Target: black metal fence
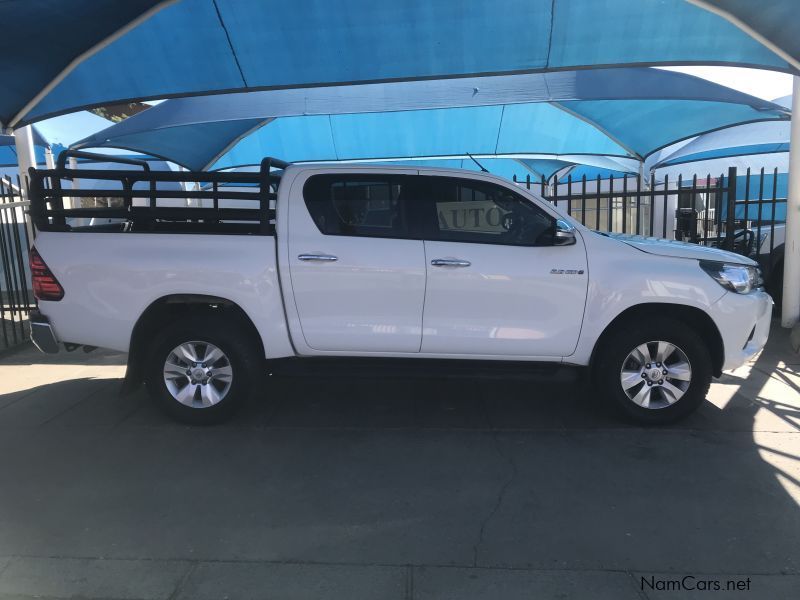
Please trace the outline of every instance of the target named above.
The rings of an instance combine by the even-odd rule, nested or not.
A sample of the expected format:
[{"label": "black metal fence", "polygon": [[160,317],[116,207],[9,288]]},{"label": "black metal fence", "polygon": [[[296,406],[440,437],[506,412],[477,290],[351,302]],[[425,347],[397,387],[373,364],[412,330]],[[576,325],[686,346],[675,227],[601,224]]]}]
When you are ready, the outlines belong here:
[{"label": "black metal fence", "polygon": [[757,258],[766,272],[775,270],[783,259],[782,232],[786,199],[780,190],[779,177],[786,177],[775,169],[771,172],[746,170],[743,176],[733,167],[716,177],[710,173],[689,178],[664,176],[646,184],[640,176],[622,176],[605,179],[567,178],[514,180],[519,184],[538,193],[585,225],[595,230],[660,237],[720,247]]},{"label": "black metal fence", "polygon": [[1,178],[0,183],[0,344],[0,351],[7,349],[25,341],[28,337],[27,321],[29,312],[36,304],[31,289],[28,262],[28,249],[30,245],[30,232],[26,213],[29,203],[25,201],[20,193],[20,179]]},{"label": "black metal fence", "polygon": [[[694,176],[689,182],[680,177],[671,180],[668,176],[646,184],[640,175],[590,179],[585,177],[575,180],[571,177],[535,180],[516,181],[534,191],[591,229],[607,232],[626,233],[689,241],[697,243],[725,245],[726,222],[722,220],[721,202],[731,196],[726,194],[726,176],[713,177],[709,174],[704,177]],[[689,224],[683,216],[684,211],[694,217]]]}]

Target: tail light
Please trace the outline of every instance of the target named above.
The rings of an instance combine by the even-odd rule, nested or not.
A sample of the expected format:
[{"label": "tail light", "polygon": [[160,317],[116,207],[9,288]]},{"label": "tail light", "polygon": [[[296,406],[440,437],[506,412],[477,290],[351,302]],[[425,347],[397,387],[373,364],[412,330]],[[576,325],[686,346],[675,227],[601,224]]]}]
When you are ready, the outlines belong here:
[{"label": "tail light", "polygon": [[63,288],[35,248],[31,248],[29,255],[29,261],[32,278],[33,290],[34,295],[37,299],[47,301],[58,301],[62,299],[64,295],[64,290]]}]

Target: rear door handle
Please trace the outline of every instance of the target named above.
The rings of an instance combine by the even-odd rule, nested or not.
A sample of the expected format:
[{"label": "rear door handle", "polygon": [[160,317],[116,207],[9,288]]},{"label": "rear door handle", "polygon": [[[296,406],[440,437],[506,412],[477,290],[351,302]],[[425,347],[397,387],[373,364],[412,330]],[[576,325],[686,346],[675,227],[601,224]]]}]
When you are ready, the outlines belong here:
[{"label": "rear door handle", "polygon": [[323,254],[300,254],[297,258],[302,261],[309,261],[332,262],[337,261],[338,257],[333,255]]},{"label": "rear door handle", "polygon": [[434,259],[430,261],[432,266],[440,266],[463,267],[467,267],[471,266],[471,262],[466,260],[456,259]]}]

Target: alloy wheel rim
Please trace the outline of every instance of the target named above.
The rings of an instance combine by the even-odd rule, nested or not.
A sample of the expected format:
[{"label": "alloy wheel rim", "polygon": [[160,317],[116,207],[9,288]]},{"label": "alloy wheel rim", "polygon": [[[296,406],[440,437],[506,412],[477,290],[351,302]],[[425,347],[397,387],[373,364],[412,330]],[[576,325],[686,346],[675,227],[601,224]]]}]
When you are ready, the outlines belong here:
[{"label": "alloy wheel rim", "polygon": [[221,402],[229,392],[233,379],[233,370],[229,359],[221,349],[211,343],[200,341],[189,341],[176,346],[168,355],[164,363],[163,374],[165,386],[173,398],[184,405],[193,408],[208,408]]},{"label": "alloy wheel rim", "polygon": [[686,353],[674,343],[661,340],[642,343],[627,354],[620,372],[620,380],[623,391],[632,402],[645,409],[661,409],[672,405],[682,398],[691,384],[692,368]]}]

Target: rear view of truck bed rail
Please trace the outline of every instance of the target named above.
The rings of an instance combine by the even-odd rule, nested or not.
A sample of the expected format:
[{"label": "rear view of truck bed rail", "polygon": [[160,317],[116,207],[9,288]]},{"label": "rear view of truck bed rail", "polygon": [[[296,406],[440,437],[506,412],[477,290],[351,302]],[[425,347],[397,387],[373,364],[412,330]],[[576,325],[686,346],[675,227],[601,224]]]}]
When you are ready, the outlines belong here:
[{"label": "rear view of truck bed rail", "polygon": [[[134,159],[76,151],[65,151],[60,154],[56,168],[47,170],[30,169],[31,206],[30,213],[38,231],[68,231],[158,233],[183,233],[271,235],[274,231],[276,190],[281,176],[272,169],[283,169],[289,164],[273,158],[265,158],[256,172],[221,172],[153,171],[145,160]],[[94,168],[84,161],[78,169],[67,166],[67,158],[79,160],[126,165],[127,169],[110,170]],[[92,182],[91,186],[82,187],[82,182]],[[65,188],[64,180],[73,182]]]}]

